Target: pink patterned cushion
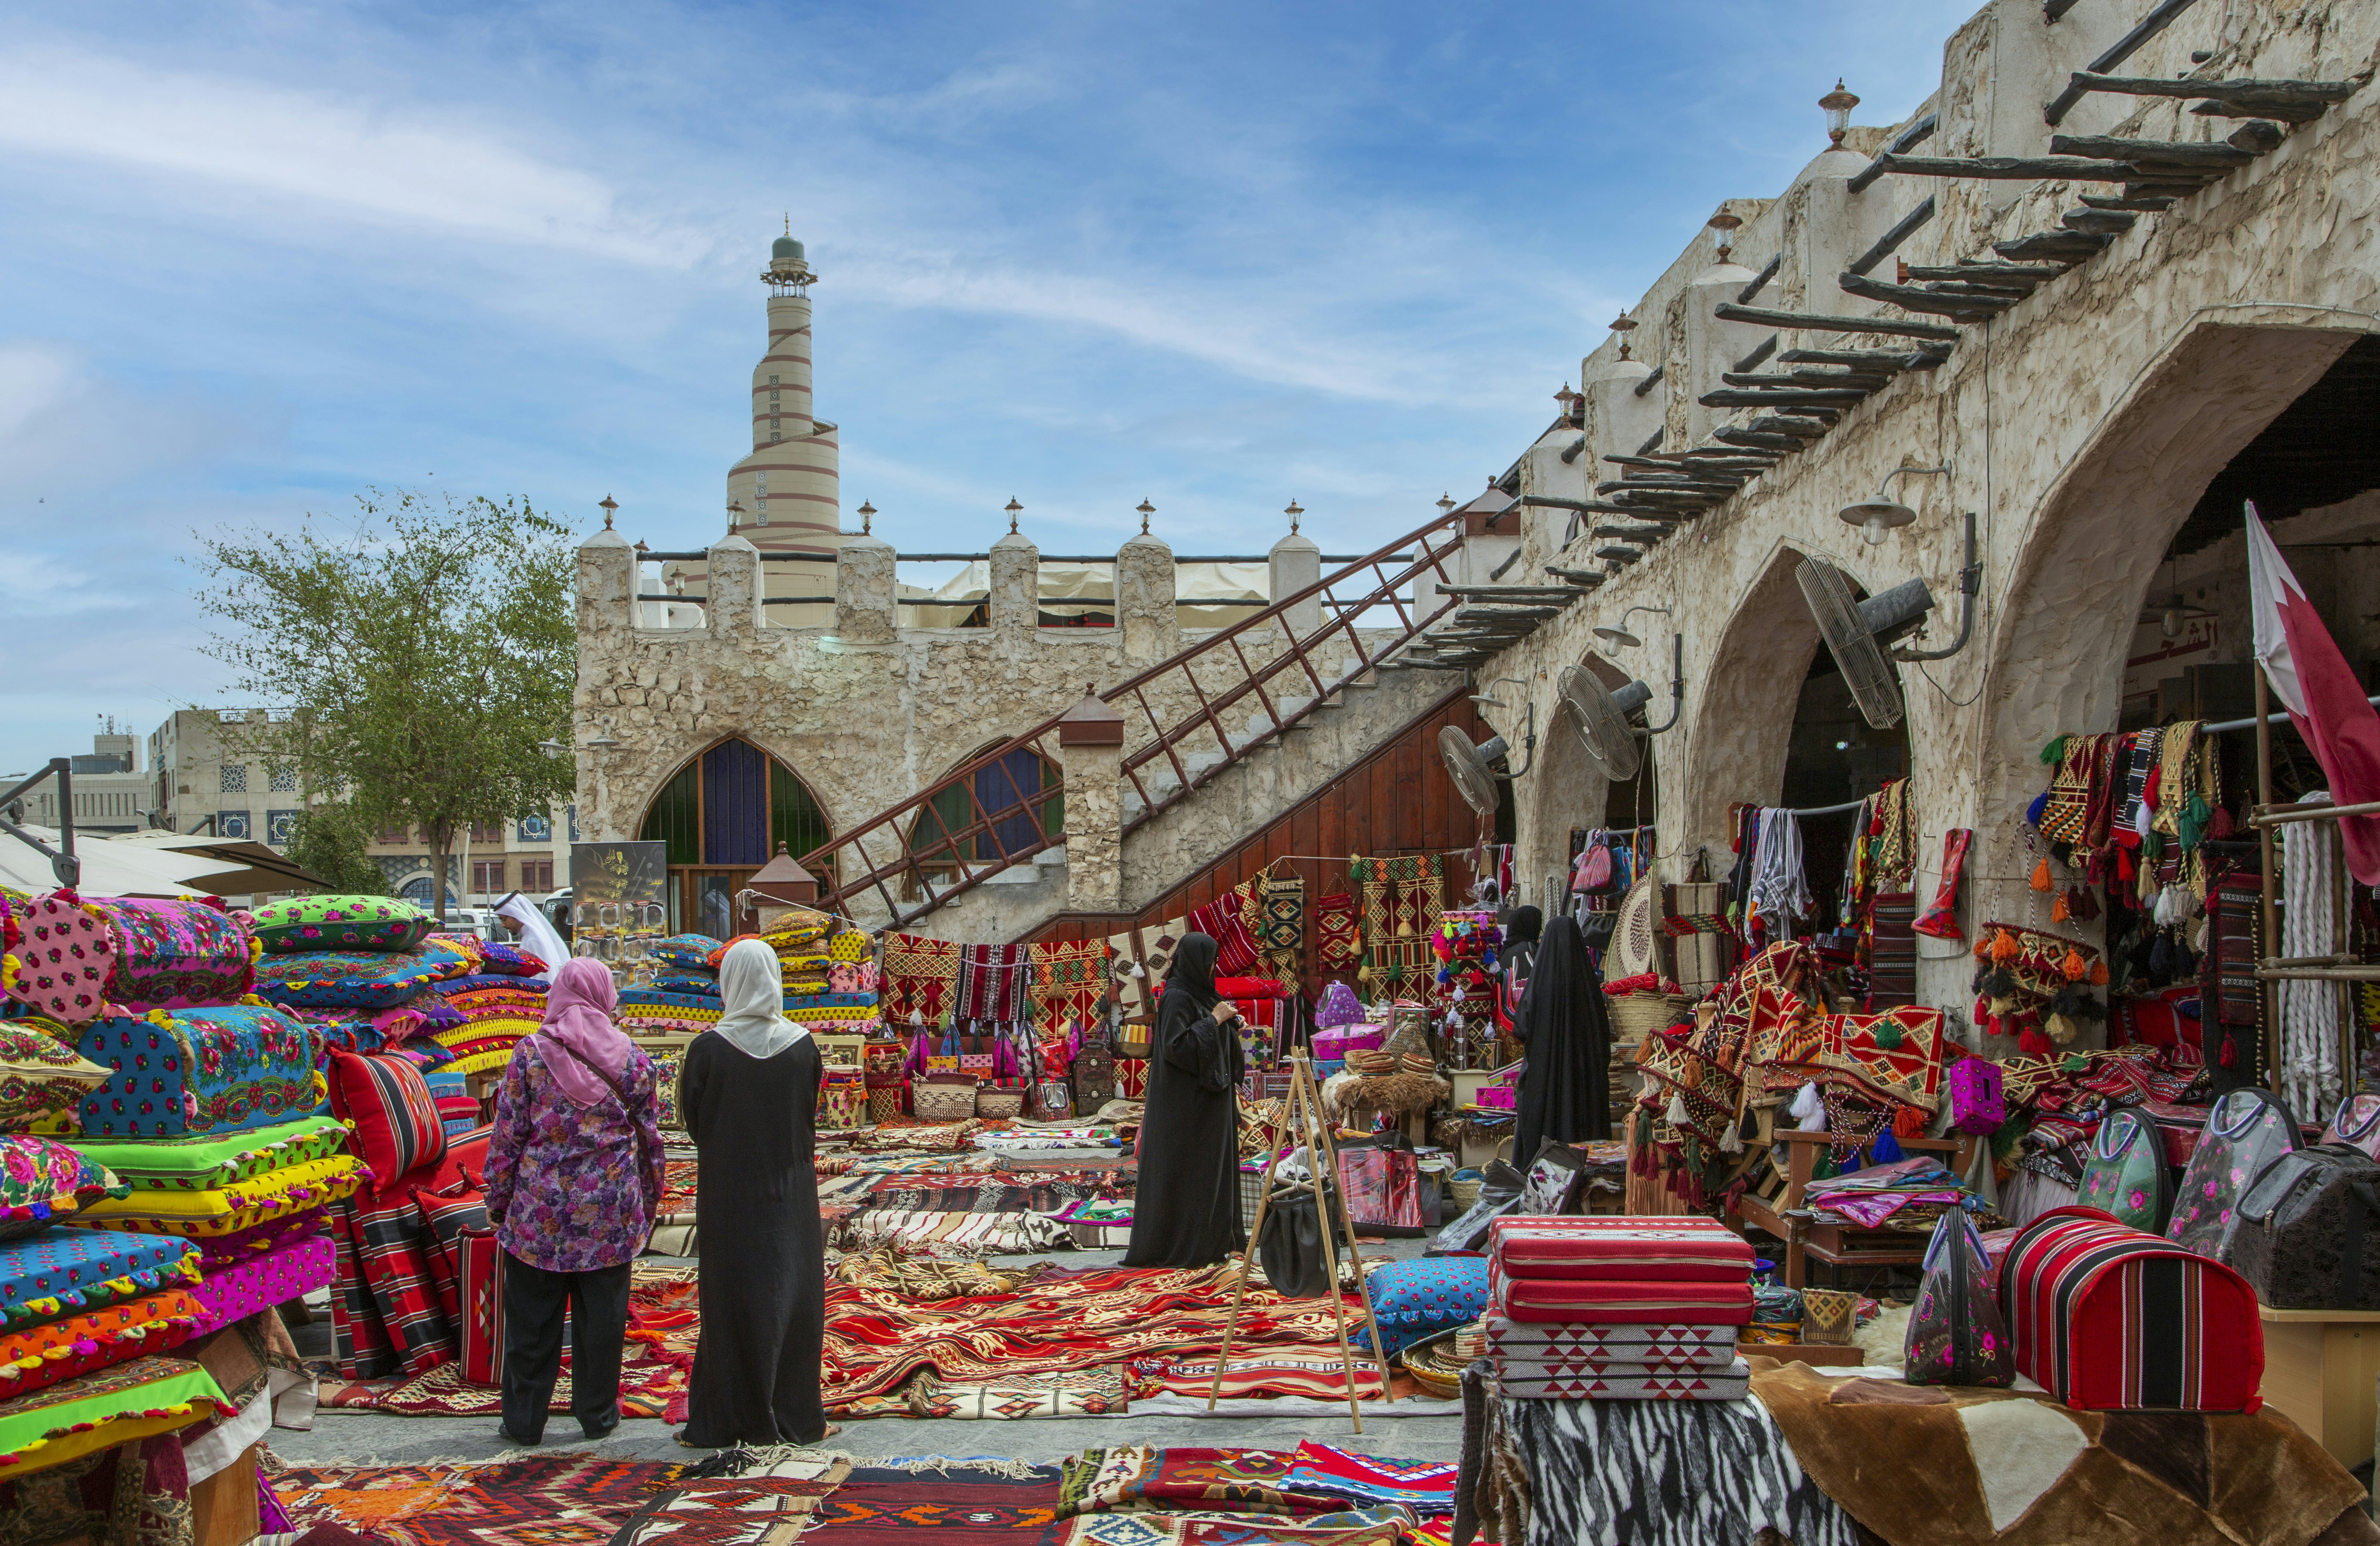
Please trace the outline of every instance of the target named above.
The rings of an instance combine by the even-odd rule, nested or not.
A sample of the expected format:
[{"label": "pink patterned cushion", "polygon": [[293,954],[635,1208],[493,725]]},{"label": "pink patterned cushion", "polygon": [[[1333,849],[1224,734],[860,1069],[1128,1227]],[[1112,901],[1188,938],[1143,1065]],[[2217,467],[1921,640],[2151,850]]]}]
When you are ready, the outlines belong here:
[{"label": "pink patterned cushion", "polygon": [[279,1248],[237,1266],[211,1271],[189,1290],[207,1311],[196,1335],[203,1336],[240,1319],[329,1285],[334,1279],[334,1246],[329,1236],[317,1235]]}]

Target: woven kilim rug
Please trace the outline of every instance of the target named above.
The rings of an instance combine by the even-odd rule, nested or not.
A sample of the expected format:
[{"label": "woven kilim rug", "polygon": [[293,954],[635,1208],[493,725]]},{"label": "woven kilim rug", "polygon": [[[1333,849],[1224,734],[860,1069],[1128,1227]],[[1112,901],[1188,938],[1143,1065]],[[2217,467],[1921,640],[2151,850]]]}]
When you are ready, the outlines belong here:
[{"label": "woven kilim rug", "polygon": [[1399,1541],[1442,1540],[1417,1533],[1411,1510],[1392,1504],[1292,1518],[1256,1514],[1206,1511],[1087,1515],[1065,1520],[1060,1546],[1389,1546]]},{"label": "woven kilim rug", "polygon": [[1061,1035],[1074,1017],[1092,1018],[1107,991],[1109,946],[1104,939],[1034,944],[1027,948],[1033,971],[1029,994],[1033,1005],[1035,1029],[1042,1036]]},{"label": "woven kilim rug", "polygon": [[1360,963],[1359,912],[1355,897],[1351,894],[1327,895],[1318,898],[1314,907],[1315,968],[1323,974],[1342,974],[1354,971]]},{"label": "woven kilim rug", "polygon": [[814,1525],[801,1537],[802,1546],[1055,1546],[1063,1537],[1057,1508],[1058,1467],[1026,1467],[1010,1461],[988,1463],[1025,1473],[1006,1476],[961,1461],[950,1461],[941,1468],[902,1469],[860,1467],[817,1507]]},{"label": "woven kilim rug", "polygon": [[[622,1362],[620,1402],[624,1416],[662,1418],[684,1394],[698,1327],[696,1283],[690,1276],[680,1281],[644,1281],[632,1286],[627,1345]],[[417,1377],[393,1384],[349,1382],[333,1392],[327,1380],[322,1404],[339,1409],[372,1410],[408,1416],[494,1416],[501,1412],[498,1388],[465,1382],[459,1362],[449,1362]],[[557,1381],[549,1411],[567,1414],[571,1406],[566,1348],[564,1373]]]},{"label": "woven kilim rug", "polygon": [[393,1546],[601,1546],[686,1467],[674,1464],[606,1459],[582,1452],[464,1464],[398,1467],[298,1467],[281,1470],[269,1479],[274,1496],[298,1530],[328,1523]]},{"label": "woven kilim rug", "polygon": [[852,1461],[820,1451],[771,1450],[759,1453],[756,1463],[740,1475],[704,1477],[688,1474],[657,1494],[613,1536],[612,1546],[792,1546],[824,1501],[850,1475]]},{"label": "woven kilim rug", "polygon": [[1257,933],[1269,975],[1292,985],[1299,980],[1299,961],[1303,951],[1305,884],[1303,875],[1263,876],[1257,884],[1258,913]]}]

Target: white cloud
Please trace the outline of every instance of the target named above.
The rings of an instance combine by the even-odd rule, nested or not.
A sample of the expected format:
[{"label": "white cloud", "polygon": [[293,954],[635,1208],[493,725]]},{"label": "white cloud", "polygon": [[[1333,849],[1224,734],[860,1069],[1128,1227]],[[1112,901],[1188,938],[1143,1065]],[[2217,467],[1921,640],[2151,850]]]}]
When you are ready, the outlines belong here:
[{"label": "white cloud", "polygon": [[370,105],[330,93],[292,91],[251,80],[163,71],[118,59],[63,48],[28,48],[0,57],[0,142],[26,152],[111,163],[176,178],[193,178],[336,209],[376,222],[444,229],[519,245],[569,248],[646,264],[685,268],[706,245],[686,231],[622,213],[613,190],[600,178],[519,150],[491,130],[473,128],[450,107]]}]

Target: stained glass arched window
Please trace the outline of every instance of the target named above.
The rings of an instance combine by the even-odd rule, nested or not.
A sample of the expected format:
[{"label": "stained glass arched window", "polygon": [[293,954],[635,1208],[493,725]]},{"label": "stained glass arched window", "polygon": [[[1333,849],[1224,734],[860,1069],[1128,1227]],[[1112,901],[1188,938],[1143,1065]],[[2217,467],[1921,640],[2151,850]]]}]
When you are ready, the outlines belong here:
[{"label": "stained glass arched window", "polygon": [[826,817],[808,789],[784,763],[746,741],[731,738],[713,747],[686,765],[657,794],[639,830],[640,840],[664,842],[671,867],[757,868],[766,863],[781,843],[796,858],[823,845],[831,834]]}]

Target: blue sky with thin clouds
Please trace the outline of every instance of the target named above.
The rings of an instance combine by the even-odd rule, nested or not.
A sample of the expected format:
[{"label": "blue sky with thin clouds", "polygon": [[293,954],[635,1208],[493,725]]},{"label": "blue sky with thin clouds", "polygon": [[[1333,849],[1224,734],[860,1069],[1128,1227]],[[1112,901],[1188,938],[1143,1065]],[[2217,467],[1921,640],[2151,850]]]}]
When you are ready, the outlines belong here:
[{"label": "blue sky with thin clouds", "polygon": [[0,518],[9,597],[0,772],[87,748],[95,714],[115,713],[143,734],[177,705],[223,702],[186,563],[193,529],[341,511],[368,484],[519,496],[586,526],[610,493],[625,533],[664,549],[700,545],[722,530],[725,470],[747,447],[745,391],[764,335],[759,270],[787,211],[817,269],[817,411],[842,426],[844,512],[871,500],[880,534],[912,551],[981,549],[1013,494],[1045,552],[1107,551],[1134,530],[1144,495],[1178,552],[1261,552],[1293,495],[1331,552],[1385,541],[1507,465],[1552,414],[1551,394],[1723,197],[1772,195],[1826,142],[1816,100],[1840,74],[1864,100],[1858,122],[1891,123],[1934,89],[1944,41],[1972,4],[738,6],[608,5],[129,5],[86,1],[14,8],[0,22]]}]

